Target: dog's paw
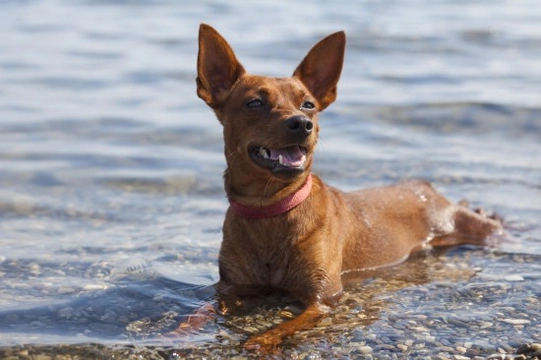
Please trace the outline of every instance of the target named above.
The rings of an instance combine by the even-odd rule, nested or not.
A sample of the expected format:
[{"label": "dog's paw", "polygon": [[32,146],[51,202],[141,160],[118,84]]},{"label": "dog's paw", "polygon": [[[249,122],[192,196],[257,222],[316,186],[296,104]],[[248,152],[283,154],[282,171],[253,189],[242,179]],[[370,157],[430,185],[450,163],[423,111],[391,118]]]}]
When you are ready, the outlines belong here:
[{"label": "dog's paw", "polygon": [[197,333],[203,327],[193,322],[193,317],[189,317],[188,321],[182,322],[173,330],[162,334],[163,337],[170,338],[178,338],[188,336],[188,335]]},{"label": "dog's paw", "polygon": [[206,324],[214,319],[215,315],[215,310],[211,304],[206,304],[187,317],[186,321],[181,322],[176,329],[161,335],[167,337],[180,337],[195,333],[199,331],[204,328]]},{"label": "dog's paw", "polygon": [[496,225],[496,223],[503,227],[504,218],[497,214],[498,213],[491,212],[487,212],[485,209],[481,208],[476,208],[474,211],[482,217],[486,219],[492,220]]},{"label": "dog's paw", "polygon": [[278,353],[283,341],[282,337],[277,336],[270,331],[263,334],[254,336],[249,339],[244,345],[244,349],[256,352],[262,355],[270,355]]}]

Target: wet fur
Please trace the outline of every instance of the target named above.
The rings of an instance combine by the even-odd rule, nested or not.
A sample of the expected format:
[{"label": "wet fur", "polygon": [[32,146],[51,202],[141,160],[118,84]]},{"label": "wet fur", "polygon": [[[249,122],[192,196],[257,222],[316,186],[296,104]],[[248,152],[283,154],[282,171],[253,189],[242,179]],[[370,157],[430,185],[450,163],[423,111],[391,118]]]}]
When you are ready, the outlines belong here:
[{"label": "wet fur", "polygon": [[[226,214],[219,260],[220,278],[217,288],[222,312],[234,311],[242,297],[263,294],[276,290],[288,292],[306,305],[305,311],[297,317],[249,339],[245,344],[245,348],[267,354],[277,351],[285,338],[300,330],[315,326],[339,300],[342,292],[342,273],[349,270],[379,267],[401,262],[414,251],[427,245],[446,246],[464,243],[482,244],[489,235],[503,231],[500,222],[447,200],[424,181],[411,181],[389,186],[346,193],[327,185],[314,174],[310,196],[295,208],[281,215],[258,220],[242,218],[229,209]],[[295,71],[292,77],[276,78],[249,74],[237,60],[231,48],[220,34],[209,25],[200,26],[197,93],[214,111],[223,128],[227,168],[225,172],[225,190],[230,201],[252,206],[264,206],[275,203],[299,189],[310,173],[319,129],[318,114],[335,100],[337,84],[341,73],[345,47],[345,33],[338,32],[327,37],[314,46]],[[306,160],[302,168],[295,171],[271,171],[255,164],[249,153],[253,144],[273,148],[288,146],[295,141],[306,150]],[[309,135],[296,137],[284,129],[284,122],[293,116],[307,117],[314,125]],[[265,105],[254,109],[246,106],[252,99],[260,99]],[[315,104],[314,110],[302,108],[306,100]]]}]

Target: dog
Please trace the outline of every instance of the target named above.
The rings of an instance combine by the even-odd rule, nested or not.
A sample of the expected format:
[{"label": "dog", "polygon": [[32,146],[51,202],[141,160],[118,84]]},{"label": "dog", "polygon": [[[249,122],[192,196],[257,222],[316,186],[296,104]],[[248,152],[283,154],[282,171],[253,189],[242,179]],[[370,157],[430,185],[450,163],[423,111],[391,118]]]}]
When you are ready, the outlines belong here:
[{"label": "dog", "polygon": [[[224,314],[234,311],[244,297],[261,296],[274,291],[286,292],[302,302],[307,307],[299,316],[247,340],[243,348],[266,354],[278,351],[285,338],[300,330],[315,326],[337,304],[343,291],[342,274],[353,270],[382,267],[403,262],[411,253],[428,246],[450,246],[464,243],[482,245],[489,236],[503,233],[502,222],[480,211],[471,211],[465,203],[454,204],[438,193],[429,183],[422,181],[408,181],[393,185],[346,193],[327,185],[311,171],[319,130],[318,114],[335,101],[344,58],[346,38],[344,32],[336,32],[319,41],[308,53],[290,77],[271,77],[249,74],[237,59],[231,47],[221,35],[209,25],[201,24],[199,34],[199,50],[197,64],[197,95],[213,109],[223,129],[227,168],[224,174],[225,191],[230,204],[223,224],[223,239],[219,256],[219,281],[216,286],[220,309]],[[194,325],[181,324],[180,329]]]}]

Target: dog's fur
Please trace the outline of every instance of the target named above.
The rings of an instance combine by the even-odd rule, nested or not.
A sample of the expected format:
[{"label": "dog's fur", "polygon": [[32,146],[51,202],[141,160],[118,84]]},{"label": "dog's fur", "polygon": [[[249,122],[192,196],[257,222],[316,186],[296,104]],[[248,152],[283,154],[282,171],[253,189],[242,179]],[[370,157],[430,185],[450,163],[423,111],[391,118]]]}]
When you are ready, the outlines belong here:
[{"label": "dog's fur", "polygon": [[[327,185],[310,171],[319,130],[318,113],[334,102],[345,50],[345,33],[338,32],[326,37],[314,46],[290,77],[278,78],[253,75],[246,72],[223,37],[209,25],[201,24],[199,36],[197,94],[212,108],[223,127],[227,168],[225,172],[225,191],[230,202],[256,208],[272,205],[296,192],[312,175],[312,188],[306,200],[287,212],[267,218],[251,219],[239,215],[230,208],[227,212],[223,229],[223,241],[219,258],[220,279],[217,288],[224,312],[233,310],[241,297],[264,294],[271,290],[286,291],[304,303],[307,309],[298,316],[248,340],[244,347],[267,353],[275,351],[286,337],[300,330],[315,326],[339,299],[342,292],[341,274],[349,270],[379,267],[404,261],[410,253],[427,245],[436,246],[466,243],[481,244],[491,234],[503,231],[500,222],[447,200],[424,181],[411,181],[395,185],[346,193]],[[287,157],[286,162],[277,160],[277,153]]]}]

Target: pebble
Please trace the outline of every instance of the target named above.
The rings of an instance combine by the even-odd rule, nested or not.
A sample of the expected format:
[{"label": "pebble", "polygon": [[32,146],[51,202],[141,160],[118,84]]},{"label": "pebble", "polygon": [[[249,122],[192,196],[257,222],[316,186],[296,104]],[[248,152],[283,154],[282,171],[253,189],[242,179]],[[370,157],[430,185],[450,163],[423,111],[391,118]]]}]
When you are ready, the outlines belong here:
[{"label": "pebble", "polygon": [[479,322],[479,328],[482,329],[491,328],[493,325],[493,323],[486,321],[483,321]]},{"label": "pebble", "polygon": [[362,346],[358,348],[358,350],[361,354],[366,355],[371,354],[373,351],[372,347],[368,346]]},{"label": "pebble", "polygon": [[538,357],[536,358],[541,358],[541,344],[539,343],[532,343],[530,344],[526,344],[519,346],[519,347],[516,352],[519,354],[524,355],[528,355],[532,357],[533,358]]},{"label": "pebble", "polygon": [[443,352],[446,352],[451,353],[455,350],[451,347],[447,346],[440,346],[438,349]]},{"label": "pebble", "polygon": [[408,346],[407,346],[403,344],[398,344],[396,347],[400,349],[402,352],[406,352],[408,350]]},{"label": "pebble", "polygon": [[108,286],[104,284],[87,284],[83,286],[83,290],[89,291],[104,290],[108,288]]},{"label": "pebble", "polygon": [[446,339],[441,339],[440,342],[442,345],[448,346],[446,347],[451,347],[452,345],[452,343]]},{"label": "pebble", "polygon": [[434,342],[436,341],[436,337],[431,335],[428,335],[424,337],[424,341],[429,342]]},{"label": "pebble", "polygon": [[522,325],[529,324],[530,322],[529,320],[523,319],[501,319],[500,321],[510,324],[515,325]]}]

